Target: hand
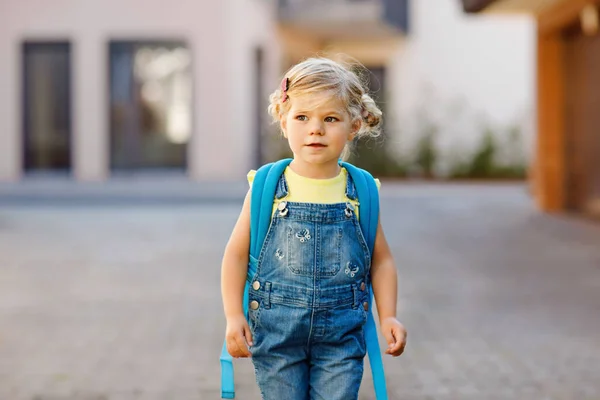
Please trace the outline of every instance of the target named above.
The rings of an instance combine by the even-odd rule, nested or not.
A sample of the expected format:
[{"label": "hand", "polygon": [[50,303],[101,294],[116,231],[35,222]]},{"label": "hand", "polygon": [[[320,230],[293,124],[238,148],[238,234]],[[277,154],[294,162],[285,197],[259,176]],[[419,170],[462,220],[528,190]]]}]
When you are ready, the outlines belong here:
[{"label": "hand", "polygon": [[228,353],[235,358],[241,357],[242,358],[249,357],[252,355],[247,347],[253,345],[251,332],[247,321],[243,314],[241,314],[227,319],[226,336],[226,344]]},{"label": "hand", "polygon": [[388,348],[386,349],[385,354],[389,354],[395,357],[400,356],[404,351],[406,343],[407,332],[403,325],[394,317],[388,317],[381,321],[381,326],[382,332],[388,344]]}]

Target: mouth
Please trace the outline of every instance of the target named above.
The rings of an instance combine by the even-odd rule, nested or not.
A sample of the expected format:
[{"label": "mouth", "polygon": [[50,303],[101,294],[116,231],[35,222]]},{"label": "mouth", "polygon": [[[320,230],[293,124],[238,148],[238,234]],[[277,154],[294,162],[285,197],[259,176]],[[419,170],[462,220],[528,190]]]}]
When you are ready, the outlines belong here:
[{"label": "mouth", "polygon": [[306,146],[313,148],[322,148],[327,147],[326,145],[318,143],[311,143],[313,144],[309,144]]}]

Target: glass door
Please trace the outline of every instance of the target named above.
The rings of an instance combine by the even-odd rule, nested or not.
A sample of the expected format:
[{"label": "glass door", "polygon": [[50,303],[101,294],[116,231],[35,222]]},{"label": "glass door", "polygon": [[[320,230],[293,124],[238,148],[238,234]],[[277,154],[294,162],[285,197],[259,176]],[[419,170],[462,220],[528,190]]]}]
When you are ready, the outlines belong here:
[{"label": "glass door", "polygon": [[191,55],[185,44],[177,42],[134,42],[114,41],[109,44],[110,60],[110,129],[111,169],[117,170],[160,169],[186,169],[187,144],[190,140],[192,128],[192,98]]}]

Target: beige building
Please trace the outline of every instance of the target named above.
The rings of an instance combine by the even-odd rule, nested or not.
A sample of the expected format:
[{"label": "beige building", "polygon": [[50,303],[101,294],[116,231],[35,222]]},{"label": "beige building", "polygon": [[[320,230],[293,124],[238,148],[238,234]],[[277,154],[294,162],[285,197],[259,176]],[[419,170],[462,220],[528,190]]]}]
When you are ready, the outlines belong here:
[{"label": "beige building", "polygon": [[[128,0],[98,2],[75,0],[46,2],[9,0],[0,3],[0,58],[9,62],[0,63],[0,181],[13,181],[29,175],[49,172],[67,174],[84,181],[104,180],[115,174],[161,170],[179,171],[196,180],[239,179],[261,162],[279,156],[276,131],[266,112],[268,93],[277,86],[282,72],[294,62],[316,54],[338,57],[341,53],[353,57],[370,69],[371,88],[386,114],[387,150],[395,157],[409,157],[421,132],[416,115],[423,106],[443,129],[436,140],[442,156],[458,149],[470,150],[481,139],[470,115],[458,116],[451,104],[459,99],[474,111],[488,115],[492,121],[518,121],[526,137],[532,129],[530,120],[526,118],[532,104],[533,78],[529,64],[533,58],[533,32],[529,18],[466,18],[458,2],[451,0],[232,0],[213,2],[174,0],[170,2]],[[490,70],[494,80],[472,72]]]},{"label": "beige building", "polygon": [[256,86],[257,76],[276,76],[280,73],[278,46],[276,39],[276,8],[271,1],[235,0],[211,2],[176,0],[170,2],[131,0],[86,1],[68,0],[45,2],[30,0],[10,0],[0,2],[0,59],[9,61],[0,63],[0,181],[19,180],[24,174],[42,171],[65,172],[80,180],[104,180],[114,171],[144,170],[158,168],[186,171],[195,179],[224,179],[239,176],[253,164],[257,143],[257,130],[254,103],[264,92]]}]

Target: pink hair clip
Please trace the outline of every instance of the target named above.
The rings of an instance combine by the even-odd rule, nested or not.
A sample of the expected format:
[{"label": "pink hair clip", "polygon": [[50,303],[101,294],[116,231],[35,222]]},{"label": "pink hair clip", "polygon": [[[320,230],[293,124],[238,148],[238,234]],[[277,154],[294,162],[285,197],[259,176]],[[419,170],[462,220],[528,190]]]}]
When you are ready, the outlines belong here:
[{"label": "pink hair clip", "polygon": [[369,114],[369,111],[367,109],[363,109],[362,113],[362,117],[365,118],[367,118]]},{"label": "pink hair clip", "polygon": [[289,78],[285,77],[284,77],[281,83],[281,90],[283,94],[283,97],[282,102],[285,102],[288,98],[287,92],[289,88]]}]

